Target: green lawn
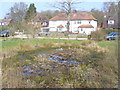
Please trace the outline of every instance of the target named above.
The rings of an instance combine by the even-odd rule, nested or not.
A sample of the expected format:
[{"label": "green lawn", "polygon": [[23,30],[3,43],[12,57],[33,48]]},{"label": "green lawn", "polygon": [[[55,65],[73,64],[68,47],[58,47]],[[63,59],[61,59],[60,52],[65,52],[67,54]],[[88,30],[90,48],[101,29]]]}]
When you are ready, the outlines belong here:
[{"label": "green lawn", "polygon": [[106,48],[110,50],[114,50],[117,49],[118,45],[118,41],[100,41],[96,43],[101,47]]},{"label": "green lawn", "polygon": [[[26,39],[24,40],[15,38],[13,39],[6,39],[6,41],[0,41],[0,48],[1,46],[2,50],[6,50],[11,49],[9,50],[16,48],[17,48],[21,45],[25,45],[24,44],[26,45],[33,46],[37,44],[37,45],[41,45],[45,43],[48,44],[49,47],[49,44],[54,43],[67,43],[76,44],[80,44],[81,41],[79,40],[70,40],[56,39]],[[116,47],[114,46],[117,46],[118,42],[116,41],[98,41],[100,42],[96,41],[97,44],[101,47],[107,48],[111,50],[112,50]]]},{"label": "green lawn", "polygon": [[47,46],[50,47],[48,46],[52,46],[53,43],[58,43],[58,47],[60,42],[61,43],[67,44],[68,43],[73,44],[77,43],[75,44],[79,43],[78,44],[82,41],[78,40],[69,40],[55,39],[24,39],[26,40],[20,39],[15,38],[13,39],[8,39],[5,41],[0,41],[0,48],[3,50],[0,52],[4,53],[2,52],[7,52],[8,53],[13,51],[17,52],[20,51],[24,50],[22,51],[27,50],[27,51],[39,48],[40,46],[44,46],[45,44],[46,48]]}]

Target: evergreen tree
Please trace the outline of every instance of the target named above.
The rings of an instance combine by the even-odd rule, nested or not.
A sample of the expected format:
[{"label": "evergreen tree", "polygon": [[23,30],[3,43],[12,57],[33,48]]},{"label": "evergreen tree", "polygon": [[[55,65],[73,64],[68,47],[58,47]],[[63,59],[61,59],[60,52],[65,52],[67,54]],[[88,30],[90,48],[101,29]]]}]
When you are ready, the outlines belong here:
[{"label": "evergreen tree", "polygon": [[36,10],[36,8],[33,2],[32,5],[31,3],[26,13],[25,20],[28,21],[29,21],[35,17],[37,13]]}]

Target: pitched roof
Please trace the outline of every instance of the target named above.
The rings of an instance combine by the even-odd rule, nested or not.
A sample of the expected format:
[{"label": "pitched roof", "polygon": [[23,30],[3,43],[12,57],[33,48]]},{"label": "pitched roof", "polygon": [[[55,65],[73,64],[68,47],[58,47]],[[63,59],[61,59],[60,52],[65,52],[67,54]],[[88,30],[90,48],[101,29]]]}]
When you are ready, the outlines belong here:
[{"label": "pitched roof", "polygon": [[[97,19],[93,17],[90,13],[86,12],[77,12],[75,13],[71,13],[71,19],[69,20],[97,20]],[[67,15],[64,13],[62,13],[50,19],[51,20],[67,20]]]},{"label": "pitched roof", "polygon": [[0,19],[0,22],[10,22],[12,20],[10,19]]},{"label": "pitched roof", "polygon": [[45,16],[40,15],[42,14],[37,13],[37,15],[30,21],[41,22],[48,22],[48,18]]},{"label": "pitched roof", "polygon": [[93,26],[91,25],[81,25],[77,28],[93,28]]},{"label": "pitched roof", "polygon": [[59,25],[59,26],[56,27],[58,28],[63,28],[64,26],[63,25]]}]

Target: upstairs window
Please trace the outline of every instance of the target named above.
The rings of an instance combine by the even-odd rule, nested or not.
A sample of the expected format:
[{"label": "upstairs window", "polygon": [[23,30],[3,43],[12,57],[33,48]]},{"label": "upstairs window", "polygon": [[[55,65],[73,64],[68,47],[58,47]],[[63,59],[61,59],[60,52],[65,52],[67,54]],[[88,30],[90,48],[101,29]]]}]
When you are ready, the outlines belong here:
[{"label": "upstairs window", "polygon": [[89,25],[91,22],[92,21],[89,21]]},{"label": "upstairs window", "polygon": [[81,24],[81,21],[78,21],[77,24]]},{"label": "upstairs window", "polygon": [[74,24],[76,24],[76,21],[74,21]]}]

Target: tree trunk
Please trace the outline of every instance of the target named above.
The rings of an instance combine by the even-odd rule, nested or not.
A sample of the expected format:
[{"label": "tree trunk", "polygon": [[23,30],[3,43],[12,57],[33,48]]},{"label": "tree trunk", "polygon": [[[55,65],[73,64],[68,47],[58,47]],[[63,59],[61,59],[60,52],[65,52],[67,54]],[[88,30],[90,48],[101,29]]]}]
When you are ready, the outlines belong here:
[{"label": "tree trunk", "polygon": [[68,37],[69,38],[70,25],[70,12],[67,16],[67,30],[66,34]]},{"label": "tree trunk", "polygon": [[67,25],[67,32],[71,31],[70,30],[70,14],[68,14],[68,18]]}]

